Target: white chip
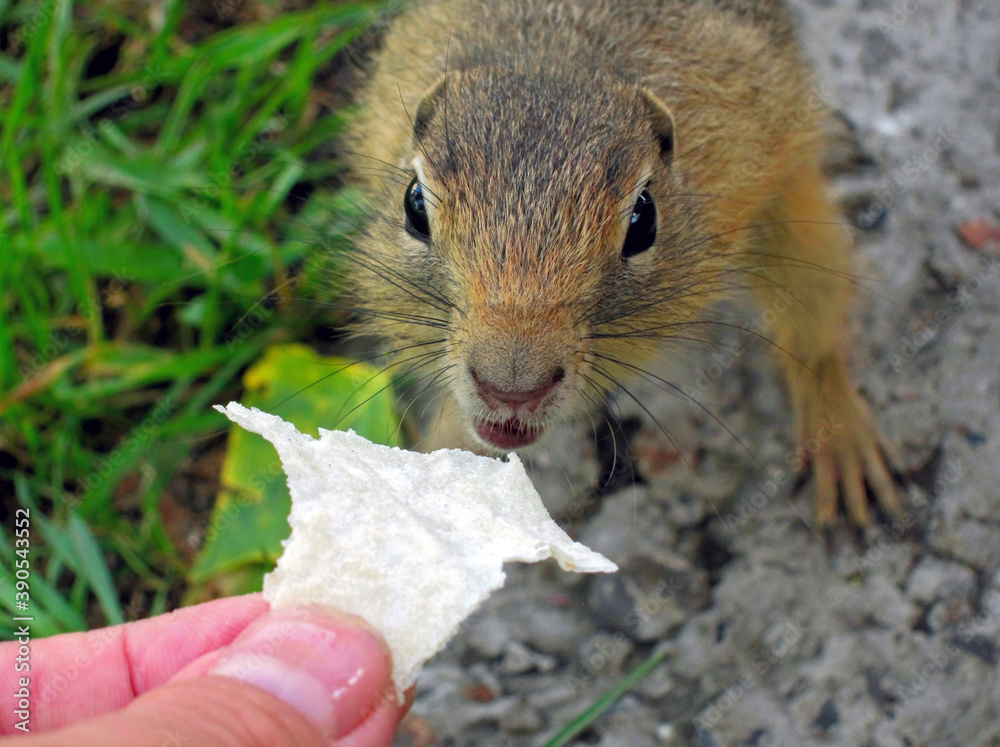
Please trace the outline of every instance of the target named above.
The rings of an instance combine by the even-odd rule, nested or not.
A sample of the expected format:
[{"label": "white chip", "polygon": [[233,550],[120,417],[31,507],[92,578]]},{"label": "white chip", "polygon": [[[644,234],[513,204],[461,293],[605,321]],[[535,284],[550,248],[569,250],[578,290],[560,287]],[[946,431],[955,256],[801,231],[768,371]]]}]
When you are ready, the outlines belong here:
[{"label": "white chip", "polygon": [[275,445],[284,466],[292,499],[291,532],[275,570],[264,578],[264,598],[276,607],[320,602],[363,617],[383,634],[393,652],[393,680],[402,692],[414,682],[419,668],[448,642],[464,619],[506,579],[501,565],[508,561],[535,562],[553,556],[564,570],[583,572],[613,572],[616,564],[569,538],[550,518],[516,454],[504,462],[453,449],[421,454],[374,444],[352,432],[321,430],[317,441],[276,416],[233,403],[218,410],[246,429],[261,434]]}]

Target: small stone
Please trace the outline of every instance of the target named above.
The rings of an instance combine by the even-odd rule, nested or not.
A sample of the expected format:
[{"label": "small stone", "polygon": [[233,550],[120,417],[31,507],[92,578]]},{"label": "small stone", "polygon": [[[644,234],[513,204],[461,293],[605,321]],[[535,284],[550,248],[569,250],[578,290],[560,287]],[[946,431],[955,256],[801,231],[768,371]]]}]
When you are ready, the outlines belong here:
[{"label": "small stone", "polygon": [[498,658],[503,652],[504,646],[511,636],[509,626],[503,619],[496,615],[478,615],[471,620],[469,631],[465,637],[466,643],[478,654],[487,659]]},{"label": "small stone", "polygon": [[622,567],[619,573],[602,577],[591,584],[588,602],[593,614],[598,621],[623,632],[638,641],[645,642],[662,639],[678,628],[693,612],[704,608],[710,600],[707,574],[679,558],[668,561],[669,566],[647,556],[636,556]]},{"label": "small stone", "polygon": [[661,665],[643,679],[635,688],[635,692],[649,700],[661,700],[675,693],[677,689],[677,684],[673,678],[669,666]]},{"label": "small stone", "polygon": [[981,249],[988,244],[992,243],[996,246],[1000,246],[1000,226],[990,220],[980,218],[963,223],[958,228],[958,235],[967,246],[974,249]]},{"label": "small stone", "polygon": [[499,665],[500,670],[506,675],[518,675],[533,671],[545,673],[553,670],[557,663],[555,658],[533,651],[518,641],[510,641],[505,645],[503,656]]},{"label": "small stone", "polygon": [[824,703],[816,717],[811,724],[812,728],[824,732],[828,731],[840,722],[839,714],[832,699],[829,699]]},{"label": "small stone", "polygon": [[659,743],[670,747],[679,744],[679,736],[676,727],[671,723],[663,723],[658,726],[656,732],[656,736]]},{"label": "small stone", "polygon": [[670,471],[682,465],[684,456],[678,449],[676,443],[669,441],[665,435],[655,427],[641,429],[634,437],[632,443],[632,455],[640,475],[647,480],[655,480],[661,478]]},{"label": "small stone", "polygon": [[959,176],[959,183],[962,188],[968,190],[981,188],[981,182],[977,175],[967,172],[962,172]]},{"label": "small stone", "polygon": [[599,733],[601,740],[600,744],[610,747],[621,745],[646,745],[653,744],[654,735],[662,717],[632,694],[627,694],[611,708],[602,721],[595,725],[595,731]]},{"label": "small stone", "polygon": [[935,549],[948,554],[975,567],[995,567],[1000,561],[1000,545],[997,541],[996,529],[993,525],[974,519],[960,522],[954,529],[949,528],[931,539],[932,545]]},{"label": "small stone", "polygon": [[668,501],[665,506],[666,514],[666,520],[670,521],[673,526],[679,529],[687,529],[696,527],[702,523],[707,515],[713,512],[713,500],[711,495],[701,492],[684,491],[677,495],[675,500]]},{"label": "small stone", "polygon": [[932,604],[937,601],[947,599],[969,600],[976,587],[976,577],[973,571],[966,566],[932,557],[925,557],[912,571],[907,584],[907,595],[914,601],[924,604]]},{"label": "small stone", "polygon": [[908,86],[898,79],[894,79],[890,84],[889,97],[886,108],[888,112],[895,113],[914,102],[919,98],[920,86]]},{"label": "small stone", "polygon": [[581,668],[594,673],[606,672],[619,675],[623,669],[623,664],[634,649],[634,645],[624,633],[619,632],[613,635],[605,632],[601,632],[583,642],[580,648],[579,657]]},{"label": "small stone", "polygon": [[499,725],[505,732],[519,734],[531,734],[540,731],[545,725],[545,720],[541,714],[522,700],[502,713],[499,719]]},{"label": "small stone", "polygon": [[885,225],[889,212],[888,207],[873,194],[863,193],[849,196],[841,201],[842,210],[853,226],[863,231],[876,231]]},{"label": "small stone", "polygon": [[929,631],[936,632],[950,630],[963,623],[972,619],[975,613],[970,603],[964,600],[951,598],[940,601],[932,605],[925,617],[926,626]]},{"label": "small stone", "polygon": [[490,703],[498,699],[503,693],[504,689],[502,684],[490,666],[483,662],[474,662],[468,669],[468,675],[472,681],[465,690],[465,697],[468,701],[480,703]]},{"label": "small stone", "polygon": [[992,666],[996,665],[998,658],[998,647],[992,640],[981,635],[976,635],[967,639],[955,638],[954,641],[960,648]]},{"label": "small stone", "polygon": [[507,610],[506,614],[513,618],[512,631],[512,638],[522,641],[532,649],[546,654],[569,658],[574,654],[578,642],[593,631],[593,626],[588,617],[579,615],[575,608],[564,608],[547,603],[543,599],[535,597],[527,603],[522,596],[511,595],[508,603],[517,610]]},{"label": "small stone", "polygon": [[878,29],[870,29],[864,33],[864,44],[861,56],[861,68],[867,75],[875,75],[884,72],[889,63],[900,57],[902,53],[899,47],[889,39]]},{"label": "small stone", "polygon": [[430,723],[425,719],[410,713],[399,724],[393,744],[397,747],[429,747],[439,743],[436,733]]}]

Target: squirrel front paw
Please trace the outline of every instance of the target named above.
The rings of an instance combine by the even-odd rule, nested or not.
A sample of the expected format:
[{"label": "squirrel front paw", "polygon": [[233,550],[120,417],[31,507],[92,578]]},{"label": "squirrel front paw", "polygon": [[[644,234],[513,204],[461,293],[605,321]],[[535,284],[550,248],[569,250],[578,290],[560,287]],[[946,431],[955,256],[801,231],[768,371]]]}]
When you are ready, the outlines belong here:
[{"label": "squirrel front paw", "polygon": [[864,528],[872,522],[866,486],[882,510],[895,516],[903,512],[903,506],[886,462],[885,452],[868,407],[853,386],[845,363],[839,355],[822,360],[809,372],[803,372],[794,383],[793,388],[797,418],[798,444],[798,461],[803,466],[812,465],[816,524],[822,529],[836,522],[839,497],[842,496],[848,517],[856,525]]}]

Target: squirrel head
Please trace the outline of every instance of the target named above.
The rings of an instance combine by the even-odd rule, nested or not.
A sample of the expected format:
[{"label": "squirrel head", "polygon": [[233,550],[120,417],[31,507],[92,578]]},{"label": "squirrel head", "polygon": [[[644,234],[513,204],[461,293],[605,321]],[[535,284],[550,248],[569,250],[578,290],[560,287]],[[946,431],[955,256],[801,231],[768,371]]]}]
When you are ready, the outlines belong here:
[{"label": "squirrel head", "polygon": [[532,446],[550,424],[592,407],[627,369],[658,349],[671,324],[690,316],[697,299],[699,204],[684,194],[673,118],[664,103],[641,85],[594,70],[566,70],[552,65],[484,64],[440,77],[411,114],[412,144],[400,166],[406,175],[378,181],[368,196],[376,216],[361,244],[356,286],[375,323],[371,330],[412,351],[416,373],[434,374],[449,389],[473,435],[487,450],[503,452]]}]

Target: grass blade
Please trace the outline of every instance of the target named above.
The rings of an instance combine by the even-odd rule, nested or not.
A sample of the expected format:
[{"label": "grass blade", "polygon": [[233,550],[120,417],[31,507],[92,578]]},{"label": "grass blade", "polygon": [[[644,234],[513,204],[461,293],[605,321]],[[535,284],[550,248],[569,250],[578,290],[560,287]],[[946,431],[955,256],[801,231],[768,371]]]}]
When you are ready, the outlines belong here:
[{"label": "grass blade", "polygon": [[616,686],[593,702],[589,708],[565,726],[551,739],[545,743],[544,747],[563,747],[587,728],[640,681],[649,674],[667,658],[667,650],[658,651],[654,650],[647,659],[626,675]]},{"label": "grass blade", "polygon": [[88,526],[76,513],[70,515],[68,526],[68,535],[79,563],[79,568],[98,600],[107,620],[111,624],[120,624],[125,622],[118,595],[103,553]]}]

